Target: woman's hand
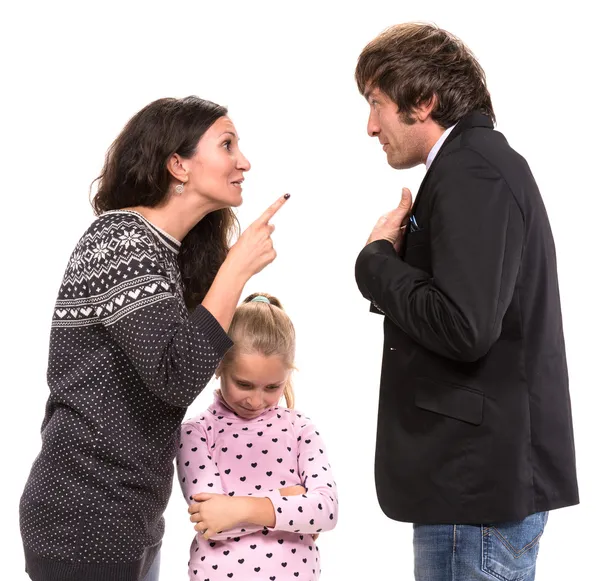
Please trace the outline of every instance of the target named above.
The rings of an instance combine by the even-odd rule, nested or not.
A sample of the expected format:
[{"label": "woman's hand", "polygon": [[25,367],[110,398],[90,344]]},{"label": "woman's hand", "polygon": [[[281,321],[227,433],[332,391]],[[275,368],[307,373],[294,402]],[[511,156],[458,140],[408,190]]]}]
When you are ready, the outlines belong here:
[{"label": "woman's hand", "polygon": [[275,259],[276,255],[271,237],[274,227],[268,222],[285,203],[290,195],[282,196],[264,212],[262,216],[248,227],[229,251],[227,257],[219,269],[211,286],[203,300],[202,304],[213,316],[225,331],[228,330],[244,286],[253,275],[259,272]]},{"label": "woman's hand", "polygon": [[254,222],[245,230],[237,241],[230,249],[225,263],[241,274],[244,279],[248,280],[262,270],[276,258],[276,253],[273,246],[271,235],[275,227],[269,221],[285,203],[289,197],[289,193],[280,198],[273,204]]}]

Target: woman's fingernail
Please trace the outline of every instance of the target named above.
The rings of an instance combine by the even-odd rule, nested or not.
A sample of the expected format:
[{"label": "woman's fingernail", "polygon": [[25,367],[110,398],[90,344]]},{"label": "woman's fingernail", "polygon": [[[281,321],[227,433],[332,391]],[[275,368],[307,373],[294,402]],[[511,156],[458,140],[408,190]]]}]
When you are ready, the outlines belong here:
[{"label": "woman's fingernail", "polygon": [[287,193],[283,195],[285,196],[284,197],[286,200],[290,198],[291,194]]}]

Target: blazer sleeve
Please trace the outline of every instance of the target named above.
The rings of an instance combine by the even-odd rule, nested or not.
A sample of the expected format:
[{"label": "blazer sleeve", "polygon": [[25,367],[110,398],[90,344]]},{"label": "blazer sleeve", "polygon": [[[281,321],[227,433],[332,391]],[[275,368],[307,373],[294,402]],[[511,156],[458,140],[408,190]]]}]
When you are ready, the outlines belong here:
[{"label": "blazer sleeve", "polygon": [[377,305],[391,321],[416,342],[437,354],[460,361],[475,361],[484,356],[499,337],[503,318],[512,298],[520,266],[524,237],[524,218],[510,188],[499,172],[475,152],[462,149],[440,160],[430,206],[430,222],[431,274],[409,265],[397,255],[391,243],[380,240],[367,245],[358,256],[355,272],[357,284],[363,296]]}]

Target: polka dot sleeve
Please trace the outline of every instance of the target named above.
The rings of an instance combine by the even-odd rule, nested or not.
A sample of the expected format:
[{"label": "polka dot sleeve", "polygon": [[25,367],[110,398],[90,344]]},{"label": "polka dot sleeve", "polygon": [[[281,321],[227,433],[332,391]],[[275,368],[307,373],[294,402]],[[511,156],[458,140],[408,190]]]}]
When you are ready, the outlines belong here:
[{"label": "polka dot sleeve", "polygon": [[[176,461],[178,478],[182,492],[188,504],[194,503],[193,495],[204,492],[234,495],[235,491],[229,490],[223,485],[220,472],[209,451],[209,437],[206,429],[212,430],[212,426],[205,426],[198,422],[183,422],[181,429],[181,439]],[[225,540],[250,534],[260,531],[265,527],[248,524],[215,534],[210,539],[215,540]]]},{"label": "polka dot sleeve", "polygon": [[122,237],[117,230],[108,232],[99,244],[108,249],[106,253],[100,253],[92,263],[88,286],[91,294],[93,313],[87,313],[99,319],[115,341],[125,353],[148,388],[157,396],[171,405],[185,407],[190,405],[211,378],[217,366],[232,342],[209,311],[199,305],[190,317],[182,308],[181,286],[169,267],[169,257],[164,258],[150,238],[138,238],[135,245],[118,243]]},{"label": "polka dot sleeve", "polygon": [[336,526],[338,515],[338,503],[337,490],[322,438],[311,422],[304,416],[298,438],[298,468],[306,494],[294,496],[282,496],[274,493],[268,494],[275,508],[276,522],[273,529],[297,533],[312,534],[330,530]]}]

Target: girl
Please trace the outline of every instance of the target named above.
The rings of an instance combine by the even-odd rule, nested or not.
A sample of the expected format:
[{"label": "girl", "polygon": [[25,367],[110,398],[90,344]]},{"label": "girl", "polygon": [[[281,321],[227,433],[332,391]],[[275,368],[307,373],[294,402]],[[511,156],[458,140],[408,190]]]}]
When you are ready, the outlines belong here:
[{"label": "girl", "polygon": [[[293,410],[294,400],[290,376],[294,365],[295,343],[294,327],[277,299],[268,295],[253,294],[236,310],[229,332],[233,344],[216,371],[221,384],[212,404],[204,414],[183,423],[177,462],[179,481],[198,533],[192,542],[188,578],[214,581],[258,579],[274,581],[318,579],[320,571],[318,550],[313,537],[336,526],[338,511],[337,491],[322,439],[312,423],[305,415]],[[287,408],[277,406],[282,394],[286,400]]]},{"label": "girl", "polygon": [[159,571],[159,553],[164,527],[163,514],[171,490],[180,424],[188,407],[208,382],[231,343],[226,333],[245,282],[275,258],[268,220],[283,203],[285,195],[246,230],[230,250],[228,240],[237,223],[231,208],[242,204],[242,181],[251,166],[239,149],[236,130],[225,108],[193,96],[183,99],[161,99],[146,106],[129,121],[108,152],[93,205],[99,216],[81,238],[71,257],[55,307],[51,331],[48,376],[50,393],[42,426],[42,448],[32,468],[21,499],[20,514],[27,572],[34,581],[72,580],[156,581]]}]

